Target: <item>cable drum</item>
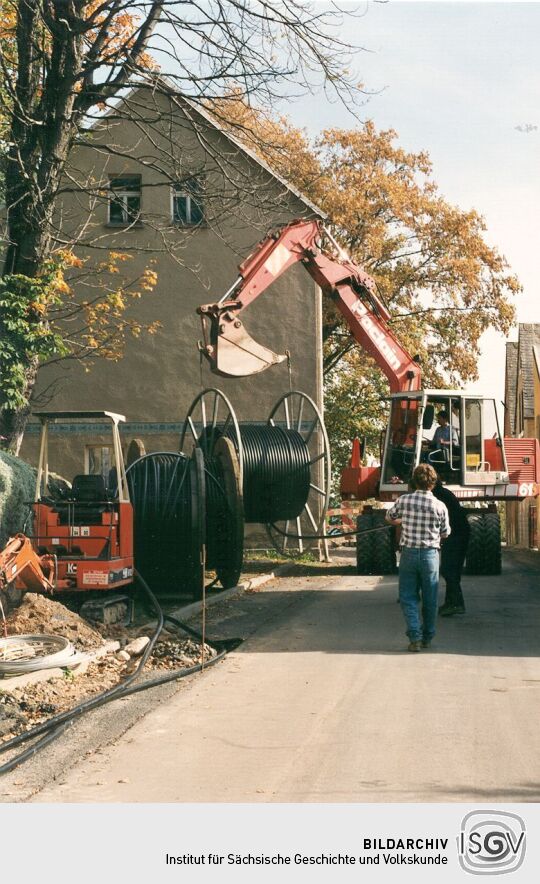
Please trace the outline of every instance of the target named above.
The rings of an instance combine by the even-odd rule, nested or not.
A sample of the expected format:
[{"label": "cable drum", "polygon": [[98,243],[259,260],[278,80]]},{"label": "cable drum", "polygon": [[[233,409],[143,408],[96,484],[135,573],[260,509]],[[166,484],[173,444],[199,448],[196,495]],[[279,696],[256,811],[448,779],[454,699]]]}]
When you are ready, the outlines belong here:
[{"label": "cable drum", "polygon": [[[240,423],[239,428],[243,458],[243,498],[245,523],[264,523],[287,519],[295,519],[300,515],[308,498],[310,487],[310,454],[301,435],[293,429],[246,423]],[[230,424],[204,428],[197,439],[203,450],[207,450],[220,439],[225,438],[231,440],[238,455],[240,449],[236,427]],[[212,458],[207,455],[205,461],[207,468],[212,462]]]},{"label": "cable drum", "polygon": [[[328,440],[322,416],[311,398],[300,391],[291,391],[279,399],[265,424],[238,423],[233,407],[225,395],[217,388],[208,388],[200,393],[192,403],[185,420],[180,441],[181,450],[189,442],[203,453],[207,468],[212,471],[211,463],[218,446],[225,441],[233,442],[238,465],[239,493],[242,497],[245,523],[265,524],[273,544],[284,555],[294,557],[303,553],[312,543],[313,536],[324,532],[324,521],[329,502],[331,465]],[[207,530],[209,546],[219,517],[213,519],[210,511],[207,515],[214,525]],[[217,474],[214,481],[219,485]]]},{"label": "cable drum", "polygon": [[206,487],[206,542],[207,568],[216,572],[217,578],[225,589],[238,585],[243,559],[244,518],[237,456],[232,441],[223,437],[216,440],[213,457],[205,459]]},{"label": "cable drum", "polygon": [[207,516],[206,527],[207,539],[206,560],[208,568],[214,570],[223,558],[224,548],[226,544],[227,512],[227,503],[224,488],[224,482],[223,471],[220,463],[216,458],[205,460],[206,485],[207,497]]},{"label": "cable drum", "polygon": [[[268,427],[285,427],[289,432],[294,431],[302,438],[303,454],[307,453],[310,476],[309,485],[301,513],[297,517],[282,516],[266,523],[267,532],[274,546],[280,554],[293,558],[300,556],[325,534],[325,519],[330,499],[331,477],[331,461],[329,443],[323,417],[314,401],[306,394],[297,390],[291,390],[279,399],[270,413],[268,420]],[[323,539],[323,552],[328,560],[327,542]]]},{"label": "cable drum", "polygon": [[200,464],[182,454],[171,452],[157,452],[141,457],[129,466],[126,473],[134,515],[134,543],[136,567],[143,575],[156,595],[187,593],[194,597],[199,597],[202,591],[203,574],[202,570],[201,551],[204,540],[204,525],[200,510],[204,505],[199,486],[204,483],[204,476],[200,477]]},{"label": "cable drum", "polygon": [[[309,493],[310,483],[309,452],[300,434],[294,430],[277,427],[260,426],[249,424],[240,424],[240,431],[244,454],[244,479],[243,488],[245,519],[247,523],[265,523],[285,519],[294,519],[300,515],[305,505]],[[234,429],[229,429],[228,433],[232,435]]]}]

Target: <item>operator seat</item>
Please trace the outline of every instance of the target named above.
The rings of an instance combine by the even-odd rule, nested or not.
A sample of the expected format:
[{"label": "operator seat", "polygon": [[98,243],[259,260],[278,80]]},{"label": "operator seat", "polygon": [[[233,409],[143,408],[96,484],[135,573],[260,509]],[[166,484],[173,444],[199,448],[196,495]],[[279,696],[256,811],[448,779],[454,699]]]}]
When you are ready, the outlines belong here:
[{"label": "operator seat", "polygon": [[74,477],[72,484],[72,497],[77,501],[82,501],[87,502],[98,501],[105,502],[107,499],[107,495],[104,478],[101,474],[81,474]]},{"label": "operator seat", "polygon": [[60,524],[76,524],[83,525],[100,524],[102,513],[109,509],[108,497],[103,476],[81,474],[74,477],[71,492],[72,501],[59,504],[55,508],[60,516]]}]

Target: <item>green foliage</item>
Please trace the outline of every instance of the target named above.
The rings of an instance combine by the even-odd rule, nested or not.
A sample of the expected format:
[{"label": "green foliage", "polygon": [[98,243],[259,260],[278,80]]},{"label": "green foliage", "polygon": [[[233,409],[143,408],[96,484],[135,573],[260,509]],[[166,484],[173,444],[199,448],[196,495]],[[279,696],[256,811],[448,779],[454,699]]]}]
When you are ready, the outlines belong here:
[{"label": "green foliage", "polygon": [[370,358],[357,349],[347,355],[341,362],[339,367],[330,371],[325,380],[325,422],[331,445],[333,487],[339,500],[339,478],[351,455],[352,441],[355,437],[366,439],[366,453],[378,459],[379,455],[381,433],[385,427],[388,410],[387,405],[383,398],[389,394],[386,379]]},{"label": "green foliage", "polygon": [[0,336],[2,343],[0,350],[0,410],[23,408],[27,403],[28,371],[39,361],[68,353],[68,348],[59,332],[50,327],[50,311],[60,305],[62,296],[59,284],[62,267],[50,261],[41,276],[32,278],[21,275],[6,275],[0,279]]},{"label": "green foliage", "polygon": [[[5,451],[0,451],[0,551],[11,536],[24,531],[29,513],[29,505],[34,499],[37,474],[37,470],[16,456]],[[49,473],[48,493],[57,500],[69,494],[70,484],[60,476],[54,473]]]},{"label": "green foliage", "polygon": [[307,551],[292,559],[279,553],[273,548],[269,549],[246,549],[244,557],[244,571],[249,571],[255,563],[263,563],[269,567],[276,565],[276,566],[289,563],[299,563],[304,564],[309,563],[318,562],[319,558],[317,554],[311,551]]},{"label": "green foliage", "polygon": [[28,503],[34,498],[35,484],[35,470],[23,461],[7,452],[0,451],[0,550],[10,537],[19,532],[23,531],[29,510]]}]

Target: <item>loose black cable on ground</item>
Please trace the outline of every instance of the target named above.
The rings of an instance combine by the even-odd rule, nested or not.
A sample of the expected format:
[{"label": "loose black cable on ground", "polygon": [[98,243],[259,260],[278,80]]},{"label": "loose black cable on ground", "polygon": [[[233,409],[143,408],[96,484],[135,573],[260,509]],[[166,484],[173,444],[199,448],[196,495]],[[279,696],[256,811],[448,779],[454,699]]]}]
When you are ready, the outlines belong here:
[{"label": "loose black cable on ground", "polygon": [[[137,575],[150,599],[158,616],[158,623],[155,631],[146,647],[135,671],[122,682],[97,696],[84,701],[72,709],[54,716],[47,721],[18,736],[7,742],[0,747],[0,754],[44,733],[57,730],[56,736],[63,732],[64,726],[71,722],[77,716],[115,698],[130,684],[137,678],[145,664],[162,630],[164,623],[164,616],[160,605],[148,586],[141,576]],[[45,737],[20,756],[16,756],[0,768],[0,774],[7,772],[12,769],[28,757],[28,753],[34,754],[52,740]]]},{"label": "loose black cable on ground", "polygon": [[[393,527],[390,523],[385,525],[366,529],[358,529],[346,532],[334,532],[331,534],[315,534],[311,535],[302,533],[301,538],[304,540],[314,540],[318,539],[325,540],[331,539],[335,537],[343,537],[365,535],[380,531],[385,531]],[[298,539],[299,535],[292,533],[288,533],[280,529],[274,524],[273,524],[271,528],[281,535],[288,538]]]},{"label": "loose black cable on ground", "polygon": [[151,601],[158,617],[157,626],[147,645],[135,670],[120,683],[104,692],[79,704],[72,709],[54,716],[41,724],[24,733],[17,736],[0,746],[1,754],[43,734],[37,742],[0,766],[0,775],[8,773],[51,743],[73,724],[76,718],[109,702],[174,680],[178,680],[217,663],[231,650],[241,644],[241,639],[206,641],[208,645],[219,652],[216,656],[204,661],[204,646],[202,651],[203,661],[187,669],[175,670],[137,685],[132,684],[140,675],[148,659],[163,628],[165,620],[169,621],[194,637],[201,639],[200,633],[173,617],[164,614],[158,601],[140,574],[136,572],[137,577]]}]

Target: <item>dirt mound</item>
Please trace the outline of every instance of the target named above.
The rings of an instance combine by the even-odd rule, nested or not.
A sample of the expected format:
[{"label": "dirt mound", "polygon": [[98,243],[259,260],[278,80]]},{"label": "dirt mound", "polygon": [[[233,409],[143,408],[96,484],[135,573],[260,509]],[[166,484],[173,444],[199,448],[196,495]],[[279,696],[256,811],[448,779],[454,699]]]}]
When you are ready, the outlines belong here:
[{"label": "dirt mound", "polygon": [[103,644],[102,636],[86,621],[77,614],[71,611],[60,602],[39,594],[27,593],[24,597],[22,604],[7,616],[8,634],[22,634],[43,633],[60,635],[68,639],[79,649],[85,649],[97,647]]}]

